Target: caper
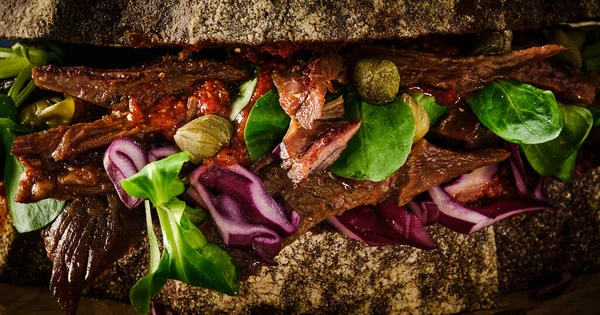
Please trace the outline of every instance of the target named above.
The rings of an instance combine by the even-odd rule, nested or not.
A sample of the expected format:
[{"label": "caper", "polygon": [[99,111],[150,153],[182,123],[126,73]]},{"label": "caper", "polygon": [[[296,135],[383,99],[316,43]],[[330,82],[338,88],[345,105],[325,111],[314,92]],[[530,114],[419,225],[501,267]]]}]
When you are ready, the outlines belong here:
[{"label": "caper", "polygon": [[413,143],[415,143],[421,139],[426,135],[429,130],[430,125],[430,121],[428,113],[419,101],[413,98],[407,94],[401,94],[400,100],[404,102],[410,106],[413,115],[415,128],[415,133],[413,139]]},{"label": "caper", "polygon": [[68,95],[63,101],[59,97],[55,97],[47,99],[41,99],[25,107],[19,114],[19,123],[34,129],[39,129],[54,128],[63,125],[68,125],[71,123],[75,110],[75,102],[73,98]]},{"label": "caper", "polygon": [[555,57],[577,68],[582,68],[582,60],[581,55],[576,43],[574,43],[564,31],[560,29],[556,29],[551,31],[548,35],[551,43],[560,45],[565,46],[570,49],[561,52]]},{"label": "caper", "polygon": [[362,59],[356,64],[353,77],[355,86],[360,97],[365,100],[377,104],[382,104],[387,103],[393,100],[398,92],[400,83],[400,77],[399,72],[395,64],[389,60],[385,60],[372,58],[373,59]]},{"label": "caper", "polygon": [[511,30],[505,30],[503,31],[481,34],[476,35],[471,50],[471,54],[476,55],[483,55],[502,54],[511,51],[512,41],[513,34]]},{"label": "caper", "polygon": [[190,153],[192,162],[196,164],[200,163],[202,159],[215,155],[220,149],[228,145],[232,136],[233,130],[233,124],[227,119],[217,115],[206,115],[191,121],[177,130],[174,139],[177,145],[182,151],[186,151]]}]

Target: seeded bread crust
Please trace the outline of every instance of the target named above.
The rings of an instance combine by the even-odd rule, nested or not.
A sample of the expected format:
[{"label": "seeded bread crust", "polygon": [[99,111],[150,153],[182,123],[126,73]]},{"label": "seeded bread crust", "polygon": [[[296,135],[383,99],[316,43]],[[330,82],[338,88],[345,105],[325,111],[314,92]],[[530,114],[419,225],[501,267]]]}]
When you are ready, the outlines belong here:
[{"label": "seeded bread crust", "polygon": [[351,42],[379,39],[412,38],[427,34],[455,34],[474,33],[492,30],[535,28],[562,23],[596,20],[600,19],[600,0],[556,0],[549,2],[545,0],[425,0],[421,1],[407,0],[392,1],[372,0],[318,0],[298,1],[268,0],[247,1],[243,0],[213,1],[167,0],[118,0],[106,1],[84,0],[0,0],[0,38],[38,38],[82,44],[140,46],[169,45],[241,44],[252,45],[279,42]]},{"label": "seeded bread crust", "polygon": [[[278,314],[301,313],[424,313],[447,314],[494,307],[501,295],[535,286],[537,280],[547,272],[571,271],[576,275],[600,270],[600,167],[569,184],[553,181],[549,185],[552,202],[558,212],[538,212],[521,215],[504,220],[482,231],[467,236],[454,233],[439,225],[429,228],[432,236],[441,245],[434,251],[424,251],[409,247],[369,247],[334,232],[326,226],[317,226],[286,249],[276,258],[280,265],[276,268],[262,268],[259,274],[242,283],[240,297],[230,297],[199,288],[192,288],[179,282],[169,281],[156,301],[171,305],[181,314],[210,313],[267,313]],[[13,230],[8,243],[0,242],[0,261],[6,261],[0,269],[0,281],[24,284],[48,285],[51,265],[45,254],[39,233],[16,234]],[[145,238],[102,276],[87,293],[94,296],[127,301],[130,287],[146,273],[148,261],[148,247]],[[1,257],[5,252],[9,253],[8,257]]]}]

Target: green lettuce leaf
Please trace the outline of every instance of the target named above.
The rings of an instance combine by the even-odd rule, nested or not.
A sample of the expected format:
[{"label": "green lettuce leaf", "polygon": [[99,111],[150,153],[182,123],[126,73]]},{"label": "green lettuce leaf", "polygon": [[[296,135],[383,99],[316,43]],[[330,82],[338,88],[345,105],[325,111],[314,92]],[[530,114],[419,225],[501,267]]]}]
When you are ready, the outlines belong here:
[{"label": "green lettuce leaf", "polygon": [[489,84],[472,96],[467,98],[467,101],[476,115],[483,124],[498,136],[509,142],[520,144],[534,144],[543,143],[556,138],[561,132],[563,125],[558,105],[552,92],[539,89],[530,85],[513,81],[503,80],[498,80]]},{"label": "green lettuce leaf", "polygon": [[268,92],[258,99],[256,103],[251,110],[247,120],[244,132],[244,138],[248,152],[253,162],[257,160],[272,149],[281,142],[290,123],[290,118],[284,111],[279,104],[279,96],[274,89]]},{"label": "green lettuce leaf", "polygon": [[434,97],[423,94],[415,94],[410,96],[414,97],[423,106],[428,114],[430,121],[430,126],[432,126],[439,122],[443,118],[445,117],[448,111],[448,107],[440,105],[436,102]]},{"label": "green lettuce leaf", "polygon": [[139,172],[123,181],[122,185],[126,192],[132,196],[140,198],[149,199],[155,207],[166,203],[175,197],[183,193],[185,189],[184,185],[179,176],[182,167],[185,162],[189,161],[191,155],[187,152],[182,152],[172,155],[164,159],[148,164]]},{"label": "green lettuce leaf", "polygon": [[568,157],[577,151],[588,135],[592,127],[594,121],[591,112],[583,107],[566,105],[560,107],[561,115],[564,122],[564,127],[557,138],[540,144],[520,145],[526,158],[532,167],[541,175],[548,176],[553,174],[564,164]]},{"label": "green lettuce leaf", "polygon": [[192,214],[198,219],[205,219],[207,214],[200,210],[188,207],[185,202],[179,200],[175,197],[184,192],[184,184],[179,177],[179,173],[184,163],[190,160],[189,152],[181,152],[147,165],[137,174],[124,180],[122,184],[126,192],[135,197],[149,199],[157,210],[163,237],[164,250],[160,259],[157,239],[154,235],[149,205],[146,200],[146,216],[150,247],[150,253],[149,274],[139,280],[130,292],[130,299],[136,311],[142,314],[147,314],[151,298],[157,295],[168,279],[175,279],[191,285],[212,289],[230,295],[237,295],[239,291],[240,279],[239,271],[232,258],[222,249],[216,245],[208,242],[202,233],[190,219],[188,213]]},{"label": "green lettuce leaf", "polygon": [[47,199],[32,203],[26,204],[15,202],[14,198],[18,190],[20,178],[25,168],[16,158],[9,153],[16,135],[10,128],[2,127],[0,131],[2,135],[2,140],[6,154],[4,173],[4,178],[7,200],[13,223],[18,232],[23,233],[37,230],[45,226],[54,220],[63,209],[65,202],[52,199]]},{"label": "green lettuce leaf", "polygon": [[345,113],[344,120],[350,120],[361,117],[362,121],[360,128],[355,135],[349,142],[347,147],[329,169],[338,176],[360,180],[380,181],[386,179],[399,169],[406,161],[411,149],[415,128],[411,108],[405,103],[397,99],[386,105],[374,105],[359,99],[353,91],[344,96]]}]

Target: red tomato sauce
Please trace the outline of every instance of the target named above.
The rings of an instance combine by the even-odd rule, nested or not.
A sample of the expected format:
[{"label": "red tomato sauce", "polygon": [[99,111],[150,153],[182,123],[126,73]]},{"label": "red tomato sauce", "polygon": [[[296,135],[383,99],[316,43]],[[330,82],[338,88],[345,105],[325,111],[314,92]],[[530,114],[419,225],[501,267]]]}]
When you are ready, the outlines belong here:
[{"label": "red tomato sauce", "polygon": [[271,67],[263,67],[257,78],[257,84],[249,103],[240,113],[237,117],[235,123],[235,133],[230,146],[220,150],[215,156],[205,159],[203,163],[207,165],[215,164],[221,166],[229,166],[238,163],[247,166],[252,163],[246,148],[244,138],[244,129],[251,109],[259,98],[274,87],[271,77],[272,72]]}]

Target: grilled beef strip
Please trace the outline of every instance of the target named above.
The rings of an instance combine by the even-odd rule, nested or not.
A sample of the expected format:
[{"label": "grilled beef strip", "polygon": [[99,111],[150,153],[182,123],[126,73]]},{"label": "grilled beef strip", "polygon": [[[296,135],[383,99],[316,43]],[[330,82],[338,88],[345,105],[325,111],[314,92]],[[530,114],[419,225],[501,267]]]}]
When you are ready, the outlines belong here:
[{"label": "grilled beef strip", "polygon": [[145,222],[143,212],[139,209],[128,210],[122,203],[116,194],[112,193],[105,196],[89,196],[75,199],[69,202],[63,211],[51,225],[42,231],[48,257],[53,264],[50,289],[66,314],[76,314],[78,304],[82,290],[90,285],[114,262],[124,255],[135,242],[141,237]]},{"label": "grilled beef strip", "polygon": [[281,148],[282,167],[289,170],[288,177],[296,183],[308,178],[309,174],[313,172],[323,170],[332,164],[346,147],[349,141],[359,129],[362,120],[329,122],[323,121],[317,121],[313,123],[313,129],[304,129],[295,118],[292,118],[290,126],[284,138]]},{"label": "grilled beef strip", "polygon": [[73,96],[104,107],[126,109],[130,99],[136,99],[141,106],[151,106],[162,97],[181,93],[187,90],[197,82],[209,80],[217,80],[228,83],[237,82],[248,77],[245,72],[222,63],[206,60],[199,60],[187,59],[182,61],[176,60],[169,60],[149,66],[135,69],[121,70],[107,70],[82,67],[68,67],[50,66],[38,68],[34,68],[32,72],[35,83],[38,87],[68,94]]},{"label": "grilled beef strip", "polygon": [[313,122],[331,116],[326,112],[324,118],[323,111],[327,91],[333,92],[332,81],[336,81],[342,83],[346,82],[346,72],[343,58],[336,54],[330,53],[314,59],[310,61],[306,69],[302,73],[296,68],[282,74],[275,72],[272,77],[276,87],[280,96],[280,104],[287,114],[293,117],[296,117],[301,126],[307,129],[312,129],[314,125]]},{"label": "grilled beef strip", "polygon": [[526,83],[531,84],[543,89],[547,89],[553,91],[559,99],[579,104],[592,104],[596,97],[596,91],[597,85],[590,81],[581,73],[581,69],[570,69],[564,66],[554,65],[550,60],[543,60],[539,62],[527,65],[513,72],[508,74],[509,78]]},{"label": "grilled beef strip", "polygon": [[302,218],[298,231],[284,239],[284,245],[289,244],[316,224],[333,215],[341,214],[346,211],[360,206],[376,204],[391,197],[399,206],[403,206],[419,194],[434,186],[438,185],[480,167],[503,161],[510,156],[509,152],[501,148],[492,148],[467,151],[456,151],[439,147],[423,139],[414,145],[405,165],[389,178],[379,182],[351,180],[339,177],[328,171],[315,172],[304,181],[294,185],[286,175],[285,171],[275,164],[264,168],[260,171],[259,176],[271,194],[276,195],[280,194],[283,198]]},{"label": "grilled beef strip", "polygon": [[399,171],[397,183],[397,194],[393,195],[393,200],[400,206],[404,206],[418,195],[432,187],[437,186],[454,178],[472,171],[477,168],[496,163],[506,160],[510,156],[509,152],[501,148],[488,148],[469,151],[456,151],[436,146],[424,140],[421,140],[414,145],[406,163]]},{"label": "grilled beef strip", "polygon": [[446,146],[451,145],[468,149],[477,148],[487,146],[499,141],[500,138],[483,125],[467,104],[460,103],[455,106],[449,107],[448,113],[441,121],[431,128],[427,135],[427,138],[437,143],[444,143]]},{"label": "grilled beef strip", "polygon": [[[131,111],[115,111],[94,122],[63,126],[40,132],[19,137],[14,141],[11,153],[26,166],[26,170],[20,182],[20,189],[16,200],[24,203],[33,202],[47,198],[68,199],[84,195],[97,195],[112,191],[110,182],[106,181],[107,177],[103,170],[99,169],[94,176],[90,175],[88,185],[80,186],[73,186],[59,179],[74,173],[68,162],[80,159],[93,152],[102,151],[115,139],[121,137],[133,138],[141,143],[147,143],[158,133],[171,140],[177,129],[186,123],[200,116],[210,114],[223,114],[224,108],[229,109],[229,95],[224,85],[218,81],[212,80],[195,85],[193,90],[188,91],[192,94],[167,95],[158,100],[153,106],[142,110],[135,99],[129,99]],[[88,170],[96,166],[90,165]],[[97,190],[93,189],[96,184]]]},{"label": "grilled beef strip", "polygon": [[[80,165],[67,162],[54,162],[50,160],[27,160],[26,169],[20,180],[19,189],[15,197],[15,201],[25,203],[35,202],[48,198],[52,198],[60,200],[69,200],[84,196],[104,195],[115,191],[114,187],[101,163],[91,163]],[[33,161],[38,167],[30,166]]]},{"label": "grilled beef strip", "polygon": [[11,153],[16,157],[20,159],[22,163],[27,164],[25,159],[40,159],[51,158],[56,161],[74,160],[82,154],[107,146],[115,139],[121,137],[134,137],[150,131],[148,126],[131,121],[128,117],[129,113],[124,113],[117,112],[90,123],[84,123],[67,126],[63,126],[35,133],[22,136],[16,138],[12,147]]},{"label": "grilled beef strip", "polygon": [[514,51],[500,55],[466,57],[462,56],[445,56],[417,50],[399,50],[376,47],[363,47],[356,50],[352,53],[352,58],[356,60],[365,57],[386,59],[395,63],[398,68],[401,77],[400,88],[418,87],[435,92],[451,93],[452,97],[446,103],[454,103],[460,96],[477,89],[497,78],[503,77],[522,67],[550,57],[568,49],[557,45],[545,45],[543,46]]}]

